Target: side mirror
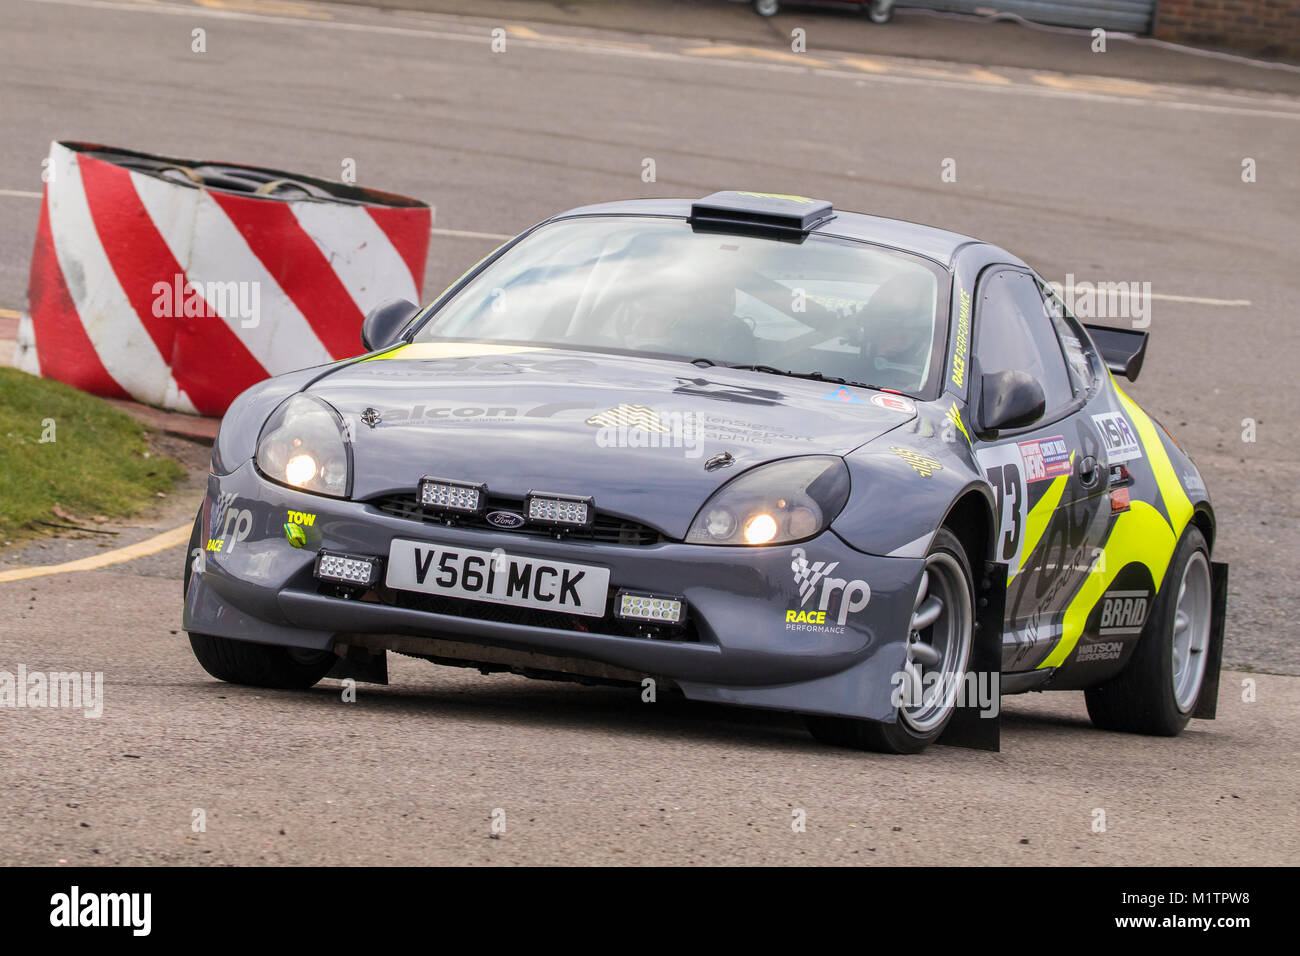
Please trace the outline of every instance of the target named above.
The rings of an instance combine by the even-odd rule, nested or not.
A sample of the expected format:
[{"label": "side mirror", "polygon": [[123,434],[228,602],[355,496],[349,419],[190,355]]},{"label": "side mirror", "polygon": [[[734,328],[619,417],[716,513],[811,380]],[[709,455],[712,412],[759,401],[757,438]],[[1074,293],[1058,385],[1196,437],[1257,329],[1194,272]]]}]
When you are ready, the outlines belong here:
[{"label": "side mirror", "polygon": [[399,333],[419,311],[419,307],[403,299],[395,299],[382,304],[373,309],[365,318],[361,331],[361,341],[365,351],[374,351],[392,344],[397,338]]},{"label": "side mirror", "polygon": [[981,379],[980,423],[983,430],[991,432],[1028,426],[1039,420],[1045,412],[1045,394],[1037,379],[1020,369],[983,375]]}]

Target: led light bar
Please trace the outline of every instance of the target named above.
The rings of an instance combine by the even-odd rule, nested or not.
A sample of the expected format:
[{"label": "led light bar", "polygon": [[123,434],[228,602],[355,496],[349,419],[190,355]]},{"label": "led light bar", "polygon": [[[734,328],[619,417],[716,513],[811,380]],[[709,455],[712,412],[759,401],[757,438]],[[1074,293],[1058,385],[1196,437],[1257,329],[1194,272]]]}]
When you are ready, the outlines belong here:
[{"label": "led light bar", "polygon": [[589,497],[537,493],[529,491],[525,499],[525,514],[528,521],[537,524],[576,527],[584,527],[590,524],[593,518],[593,499]]},{"label": "led light bar", "polygon": [[426,476],[420,479],[418,490],[418,501],[423,507],[469,514],[477,513],[483,508],[486,498],[486,486],[482,484],[454,481]]},{"label": "led light bar", "polygon": [[684,599],[636,592],[619,591],[615,617],[631,620],[640,620],[671,624],[680,624],[684,618],[685,603]]},{"label": "led light bar", "polygon": [[380,560],[376,558],[367,558],[321,551],[318,555],[314,573],[318,579],[353,585],[368,587],[373,585],[378,581]]}]

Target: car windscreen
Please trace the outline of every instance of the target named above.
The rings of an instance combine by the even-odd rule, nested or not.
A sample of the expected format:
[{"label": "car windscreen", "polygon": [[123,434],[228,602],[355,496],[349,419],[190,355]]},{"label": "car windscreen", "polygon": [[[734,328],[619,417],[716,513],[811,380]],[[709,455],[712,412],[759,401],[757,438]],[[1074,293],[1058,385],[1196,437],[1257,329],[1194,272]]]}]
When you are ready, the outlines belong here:
[{"label": "car windscreen", "polygon": [[565,219],[537,228],[477,275],[419,329],[414,341],[474,340],[708,360],[721,365],[760,365],[798,374],[810,373],[920,395],[930,389],[940,364],[947,303],[948,274],[929,260],[869,244],[813,235],[799,242],[695,230],[682,219],[610,216]]}]

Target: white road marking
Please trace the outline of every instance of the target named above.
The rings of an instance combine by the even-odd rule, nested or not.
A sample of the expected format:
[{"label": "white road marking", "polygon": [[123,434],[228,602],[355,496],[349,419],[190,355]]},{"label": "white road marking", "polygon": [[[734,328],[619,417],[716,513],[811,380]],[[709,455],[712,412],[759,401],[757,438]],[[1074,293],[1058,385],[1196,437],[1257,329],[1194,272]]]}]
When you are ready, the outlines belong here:
[{"label": "white road marking", "polygon": [[[1192,93],[1252,104],[1248,106],[1190,102],[1133,95],[1122,95],[1024,83],[1001,85],[980,81],[791,65],[773,62],[694,56],[683,53],[651,50],[562,36],[548,38],[539,32],[537,37],[515,36],[511,42],[522,47],[644,59],[785,73],[797,73],[852,79],[856,81],[921,86],[955,90],[1160,107],[1185,111],[1261,117],[1300,121],[1300,109],[1273,109],[1267,107],[1280,102],[1276,99],[1163,86],[1155,92]],[[24,0],[28,2],[149,14],[212,18],[291,26],[298,30],[317,29],[411,37],[477,44],[487,49],[491,37],[484,29],[472,34],[421,27],[308,19],[166,3],[137,3],[118,0]],[[1094,78],[1082,76],[1080,83]]]},{"label": "white road marking", "polygon": [[1239,299],[1222,299],[1166,294],[1152,293],[1149,298],[1186,303],[1228,307],[1247,307],[1253,304],[1251,300]]}]

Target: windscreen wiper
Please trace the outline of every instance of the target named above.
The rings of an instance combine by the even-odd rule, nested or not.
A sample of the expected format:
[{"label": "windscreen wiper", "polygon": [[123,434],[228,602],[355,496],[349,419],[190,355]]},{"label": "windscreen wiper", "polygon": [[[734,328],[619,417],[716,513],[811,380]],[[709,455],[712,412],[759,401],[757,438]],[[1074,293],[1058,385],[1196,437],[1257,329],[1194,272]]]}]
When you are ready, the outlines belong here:
[{"label": "windscreen wiper", "polygon": [[800,372],[780,369],[772,366],[764,365],[726,365],[727,368],[743,370],[748,370],[791,377],[795,377],[855,387],[876,388],[868,384],[850,380],[840,377],[826,375],[818,371]]}]

